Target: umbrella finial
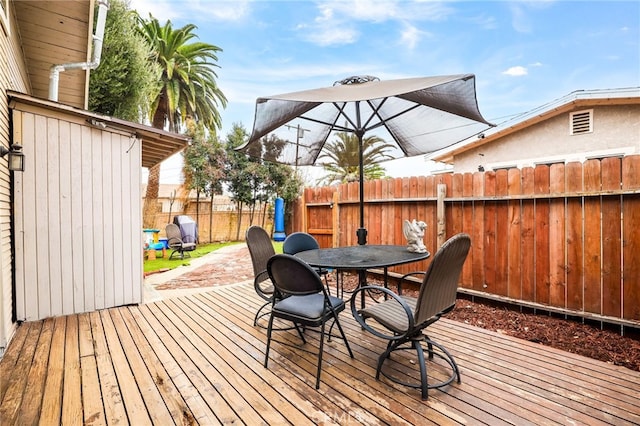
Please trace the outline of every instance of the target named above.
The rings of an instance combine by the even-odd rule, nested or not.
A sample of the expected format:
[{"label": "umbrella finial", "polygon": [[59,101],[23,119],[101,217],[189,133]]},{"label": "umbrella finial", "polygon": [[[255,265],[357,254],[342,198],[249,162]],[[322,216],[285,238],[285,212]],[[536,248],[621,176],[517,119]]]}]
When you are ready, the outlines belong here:
[{"label": "umbrella finial", "polygon": [[353,76],[345,78],[345,79],[334,82],[333,86],[339,85],[358,84],[359,84],[372,81],[379,81],[381,80],[377,77],[368,75],[365,75],[361,76]]}]

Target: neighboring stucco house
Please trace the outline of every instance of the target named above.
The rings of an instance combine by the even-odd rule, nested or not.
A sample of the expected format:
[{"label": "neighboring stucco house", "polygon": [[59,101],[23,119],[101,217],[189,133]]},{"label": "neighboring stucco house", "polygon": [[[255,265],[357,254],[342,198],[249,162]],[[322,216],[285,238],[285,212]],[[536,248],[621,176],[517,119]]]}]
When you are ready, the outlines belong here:
[{"label": "neighboring stucco house", "polygon": [[[184,148],[188,142],[183,136],[86,111],[90,68],[97,63],[94,53],[98,44],[93,35],[101,20],[94,25],[94,11],[99,8],[103,14],[109,6],[105,0],[67,1],[24,1],[0,0],[0,146],[7,150],[21,144],[24,155],[24,171],[10,171],[6,157],[0,159],[0,357],[19,322],[140,302],[143,294],[142,255],[142,215],[140,186],[142,167],[151,167]],[[55,76],[51,73],[53,65],[64,65]]]},{"label": "neighboring stucco house", "polygon": [[558,100],[538,108],[527,114],[493,128],[478,137],[470,139],[430,155],[428,159],[453,165],[453,172],[470,172],[547,164],[561,162],[584,161],[588,159],[630,155],[640,153],[640,87],[635,88],[576,91]]}]

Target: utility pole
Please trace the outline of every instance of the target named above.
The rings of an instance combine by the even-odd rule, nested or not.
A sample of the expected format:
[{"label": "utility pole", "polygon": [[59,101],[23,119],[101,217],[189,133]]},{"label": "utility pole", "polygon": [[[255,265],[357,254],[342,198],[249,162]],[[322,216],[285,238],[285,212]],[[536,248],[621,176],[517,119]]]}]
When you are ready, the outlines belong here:
[{"label": "utility pole", "polygon": [[287,123],[286,127],[291,130],[291,129],[295,129],[297,133],[296,134],[296,138],[295,167],[296,175],[297,173],[298,164],[299,156],[299,149],[300,141],[304,136],[304,132],[306,131],[310,131],[310,129],[306,129],[301,127],[299,123],[297,126],[288,125]]},{"label": "utility pole", "polygon": [[[304,131],[310,131],[310,129],[306,129],[301,127],[299,123],[297,126],[288,125],[288,124],[284,126],[286,126],[289,130],[294,129],[296,130],[296,140],[295,163],[294,167],[296,179],[298,176],[298,171],[299,149],[300,141],[304,136]],[[294,212],[295,211],[291,210],[292,220],[292,227],[295,222]]]}]

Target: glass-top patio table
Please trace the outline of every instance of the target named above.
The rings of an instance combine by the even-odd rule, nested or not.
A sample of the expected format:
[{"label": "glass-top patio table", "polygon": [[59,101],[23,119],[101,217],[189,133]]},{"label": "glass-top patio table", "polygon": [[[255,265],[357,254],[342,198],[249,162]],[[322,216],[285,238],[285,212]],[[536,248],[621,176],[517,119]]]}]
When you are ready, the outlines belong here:
[{"label": "glass-top patio table", "polygon": [[[320,267],[339,270],[357,270],[359,278],[358,283],[359,288],[366,285],[366,270],[383,268],[384,272],[384,285],[387,286],[387,278],[388,267],[414,262],[426,259],[431,255],[428,251],[424,253],[415,253],[407,251],[407,246],[393,245],[357,245],[357,246],[317,249],[299,252],[295,255],[314,267]],[[344,290],[338,286],[338,296],[342,297]],[[362,293],[362,305],[364,305],[364,293]]]}]

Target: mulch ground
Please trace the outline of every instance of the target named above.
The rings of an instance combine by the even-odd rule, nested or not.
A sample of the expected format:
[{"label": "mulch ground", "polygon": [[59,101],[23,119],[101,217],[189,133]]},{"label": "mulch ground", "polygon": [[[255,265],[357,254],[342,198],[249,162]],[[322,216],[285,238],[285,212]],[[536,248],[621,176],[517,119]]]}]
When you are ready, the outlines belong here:
[{"label": "mulch ground", "polygon": [[[640,372],[640,329],[625,328],[622,336],[620,326],[584,322],[579,320],[569,319],[550,313],[535,313],[489,302],[485,303],[460,298],[455,309],[446,316],[448,318],[501,333],[625,367]],[[201,288],[240,282],[253,279],[253,272],[247,246],[241,245],[236,248],[215,256],[211,262],[168,282],[155,286],[156,291],[180,288]],[[345,273],[345,289],[354,288],[357,281],[357,275]],[[330,285],[335,285],[335,274],[329,274]]]}]

